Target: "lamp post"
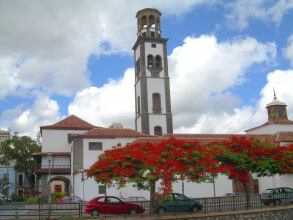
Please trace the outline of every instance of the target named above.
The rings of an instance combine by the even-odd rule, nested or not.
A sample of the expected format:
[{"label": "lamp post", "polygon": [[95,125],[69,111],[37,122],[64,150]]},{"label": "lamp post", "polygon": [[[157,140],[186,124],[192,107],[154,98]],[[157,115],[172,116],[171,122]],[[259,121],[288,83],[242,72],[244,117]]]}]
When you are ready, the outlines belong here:
[{"label": "lamp post", "polygon": [[48,171],[48,182],[47,180],[48,184],[48,191],[49,195],[48,202],[51,203],[51,191],[50,184],[51,170],[51,166],[52,160],[51,162],[52,157],[51,159],[51,154],[48,154],[48,166],[49,164]]},{"label": "lamp post", "polygon": [[48,172],[48,190],[49,196],[48,201],[49,205],[48,210],[48,219],[50,219],[51,213],[51,201],[52,203],[51,192],[50,184],[51,170],[52,156],[49,152],[48,155],[48,163],[49,167]]},{"label": "lamp post", "polygon": [[215,181],[215,177],[216,176],[212,175],[212,179],[213,189],[213,196],[216,197],[216,190]]},{"label": "lamp post", "polygon": [[84,169],[80,169],[81,176],[82,186],[82,200],[85,201],[85,191],[84,187],[85,175],[85,170]]}]

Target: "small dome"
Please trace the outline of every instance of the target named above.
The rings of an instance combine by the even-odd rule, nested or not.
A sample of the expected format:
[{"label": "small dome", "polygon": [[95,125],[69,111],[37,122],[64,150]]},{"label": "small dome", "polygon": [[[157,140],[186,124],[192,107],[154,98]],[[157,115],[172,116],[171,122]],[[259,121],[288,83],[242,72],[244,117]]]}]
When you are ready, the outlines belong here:
[{"label": "small dome", "polygon": [[287,104],[276,99],[277,100],[274,99],[273,101],[267,104],[267,107],[274,106],[287,106]]}]

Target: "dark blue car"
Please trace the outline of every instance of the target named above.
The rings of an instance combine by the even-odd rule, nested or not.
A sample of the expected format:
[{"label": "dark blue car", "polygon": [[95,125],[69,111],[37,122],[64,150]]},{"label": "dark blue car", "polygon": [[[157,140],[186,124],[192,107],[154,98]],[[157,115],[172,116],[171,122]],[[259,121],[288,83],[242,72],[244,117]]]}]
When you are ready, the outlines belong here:
[{"label": "dark blue car", "polygon": [[202,206],[198,200],[194,199],[188,197],[183,194],[175,193],[171,193],[171,194],[167,196],[164,200],[160,202],[156,210],[157,213],[159,214],[163,214],[167,212],[197,212],[201,210],[202,210]]}]

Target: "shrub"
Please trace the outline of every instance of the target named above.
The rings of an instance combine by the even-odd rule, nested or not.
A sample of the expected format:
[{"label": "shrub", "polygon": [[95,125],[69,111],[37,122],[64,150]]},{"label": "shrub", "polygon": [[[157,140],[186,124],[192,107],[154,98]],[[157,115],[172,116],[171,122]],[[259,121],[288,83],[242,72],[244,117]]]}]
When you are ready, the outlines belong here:
[{"label": "shrub", "polygon": [[25,200],[26,203],[31,204],[37,204],[39,200],[39,198],[38,197],[30,196],[32,197],[27,197]]},{"label": "shrub", "polygon": [[52,200],[53,202],[57,202],[61,200],[64,196],[65,195],[64,192],[56,192],[52,194]]}]

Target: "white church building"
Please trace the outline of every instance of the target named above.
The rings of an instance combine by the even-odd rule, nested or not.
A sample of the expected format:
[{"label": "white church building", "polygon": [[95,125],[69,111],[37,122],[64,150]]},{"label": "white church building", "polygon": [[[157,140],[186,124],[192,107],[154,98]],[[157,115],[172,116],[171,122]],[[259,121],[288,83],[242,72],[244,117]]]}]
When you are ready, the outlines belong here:
[{"label": "white church building", "polygon": [[[119,146],[136,141],[150,141],[154,139],[162,139],[171,135],[181,138],[191,138],[203,143],[207,143],[217,140],[223,140],[229,138],[233,134],[173,134],[173,128],[170,92],[170,84],[168,72],[167,47],[167,39],[161,36],[160,21],[161,14],[157,9],[147,8],[137,12],[137,39],[133,47],[135,64],[135,80],[134,84],[135,98],[135,130],[121,127],[118,123],[109,128],[93,125],[73,115],[66,118],[54,124],[40,127],[42,142],[42,152],[37,155],[40,162],[40,167],[36,172],[38,176],[39,188],[42,193],[49,192],[64,192],[87,200],[105,193],[119,197],[142,196],[148,199],[149,195],[148,191],[138,190],[130,185],[120,189],[115,186],[106,187],[98,183],[92,178],[87,178],[85,172],[98,158],[104,151],[110,149],[114,146]],[[267,105],[268,119],[263,125],[247,130],[245,135],[256,137],[283,144],[293,143],[293,121],[288,120],[286,104],[277,100],[275,95],[273,101]],[[175,192],[184,192],[187,196],[196,197],[222,196],[239,190],[233,181],[224,176],[218,176],[213,183],[199,183],[183,182],[174,183],[173,188]],[[260,178],[255,180],[255,191],[260,192],[269,187],[286,186],[293,186],[293,177],[284,175],[267,178]]]}]

